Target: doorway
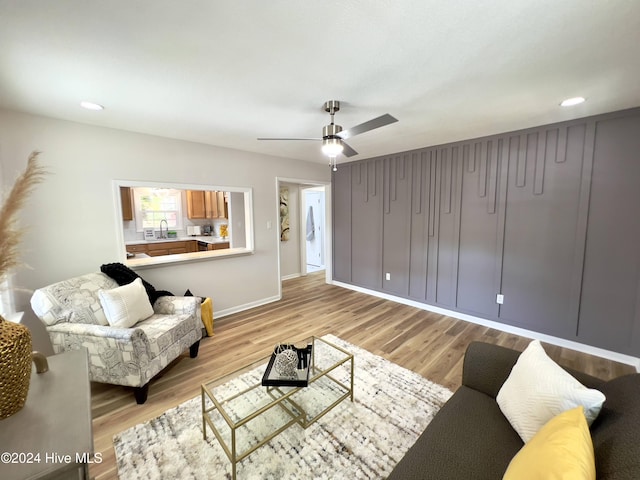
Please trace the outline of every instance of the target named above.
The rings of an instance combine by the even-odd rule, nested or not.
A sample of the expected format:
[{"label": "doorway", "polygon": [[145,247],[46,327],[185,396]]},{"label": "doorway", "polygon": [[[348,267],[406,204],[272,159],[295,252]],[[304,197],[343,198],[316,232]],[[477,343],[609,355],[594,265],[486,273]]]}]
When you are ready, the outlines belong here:
[{"label": "doorway", "polygon": [[307,273],[323,270],[325,269],[325,243],[326,239],[324,226],[325,222],[325,190],[323,186],[318,187],[308,188],[303,190],[303,208],[305,224],[304,233],[306,268]]},{"label": "doorway", "polygon": [[[288,201],[286,210],[289,236],[283,241],[280,228],[274,232],[278,237],[278,261],[279,295],[282,294],[282,281],[305,275],[309,272],[317,272],[324,275],[327,284],[332,284],[332,233],[331,182],[325,183],[304,179],[276,177],[276,218],[282,218],[282,188],[286,192]],[[307,193],[311,194],[307,200]],[[309,232],[309,240],[306,239]],[[310,253],[308,258],[307,249]]]}]

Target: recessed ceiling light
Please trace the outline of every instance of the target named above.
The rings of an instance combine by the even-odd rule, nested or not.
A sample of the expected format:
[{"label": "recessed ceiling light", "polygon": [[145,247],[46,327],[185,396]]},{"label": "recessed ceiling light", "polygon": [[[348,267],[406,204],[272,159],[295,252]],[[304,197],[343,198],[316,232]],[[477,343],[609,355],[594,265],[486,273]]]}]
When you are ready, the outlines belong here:
[{"label": "recessed ceiling light", "polygon": [[104,110],[104,106],[101,105],[96,103],[86,101],[82,101],[81,103],[80,101],[80,106],[86,109],[95,111]]},{"label": "recessed ceiling light", "polygon": [[567,99],[566,99],[561,102],[560,105],[564,107],[572,106],[577,105],[584,102],[586,98],[582,97],[575,97]]}]

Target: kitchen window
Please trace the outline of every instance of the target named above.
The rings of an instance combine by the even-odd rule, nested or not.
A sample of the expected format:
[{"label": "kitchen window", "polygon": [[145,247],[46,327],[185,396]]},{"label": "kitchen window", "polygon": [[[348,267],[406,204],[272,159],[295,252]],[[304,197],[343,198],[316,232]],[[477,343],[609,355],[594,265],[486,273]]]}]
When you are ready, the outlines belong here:
[{"label": "kitchen window", "polygon": [[159,229],[161,220],[166,220],[168,229],[175,230],[180,230],[183,228],[182,223],[182,208],[181,191],[177,189],[136,187],[133,191],[136,225],[136,230],[141,233],[144,228],[150,228]]}]

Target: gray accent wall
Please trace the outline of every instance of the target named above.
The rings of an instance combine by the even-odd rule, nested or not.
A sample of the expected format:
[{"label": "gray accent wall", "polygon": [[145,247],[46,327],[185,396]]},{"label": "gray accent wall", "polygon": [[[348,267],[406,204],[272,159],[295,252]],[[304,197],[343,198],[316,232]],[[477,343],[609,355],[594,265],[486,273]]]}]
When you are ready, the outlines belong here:
[{"label": "gray accent wall", "polygon": [[[344,164],[333,174],[334,280],[514,326],[640,357],[640,108],[603,115]],[[504,304],[496,303],[496,294],[504,295]]]}]

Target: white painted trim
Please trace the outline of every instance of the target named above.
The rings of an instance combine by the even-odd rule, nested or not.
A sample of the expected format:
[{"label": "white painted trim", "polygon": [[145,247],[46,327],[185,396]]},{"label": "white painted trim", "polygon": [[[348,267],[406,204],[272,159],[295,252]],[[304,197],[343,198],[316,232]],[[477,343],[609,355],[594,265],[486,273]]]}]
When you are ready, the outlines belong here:
[{"label": "white painted trim", "polygon": [[300,273],[295,273],[287,275],[281,277],[281,281],[297,278],[301,277],[303,275]]},{"label": "white painted trim", "polygon": [[[332,198],[331,181],[306,180],[306,179],[283,177],[276,177],[276,198],[277,218],[279,223],[279,187],[281,182],[284,183],[297,184],[301,189],[316,186],[323,186],[325,193],[325,283],[332,284],[333,273],[332,271],[333,261],[332,240],[333,236],[332,225]],[[277,251],[278,269],[278,278],[280,278],[280,250],[279,246]],[[280,283],[278,292],[281,297],[282,294],[282,288]],[[277,231],[278,243],[279,241],[279,225]]]},{"label": "white painted trim", "polygon": [[281,299],[282,295],[281,266],[282,259],[280,232],[280,189],[281,185],[284,181],[276,176],[275,179],[275,201],[274,205],[275,209],[275,220],[271,225],[271,227],[274,231],[273,235],[275,236],[276,240],[277,271],[276,272],[278,295]]},{"label": "white painted trim", "polygon": [[538,340],[558,346],[578,351],[633,366],[640,373],[640,358],[623,354],[544,334],[490,320],[461,313],[376,291],[336,281],[332,284],[338,286],[370,295],[454,318],[495,329],[500,331]]},{"label": "white painted trim", "polygon": [[281,300],[281,296],[273,296],[269,297],[245,304],[236,306],[227,309],[216,311],[214,303],[214,319],[218,319],[233,314],[237,313],[257,307],[271,303]]},{"label": "white painted trim", "polygon": [[[299,217],[298,225],[299,237],[299,251],[300,273],[302,277],[307,274],[307,256],[306,227],[306,219],[305,215],[307,206],[306,203],[305,187],[301,185],[298,191],[298,203],[299,207],[298,211]],[[292,277],[288,277],[282,277],[282,280]]]},{"label": "white painted trim", "polygon": [[325,223],[325,281],[328,285],[333,283],[333,231],[332,208],[332,186],[330,182],[328,185],[325,185],[325,207],[324,211]]}]

